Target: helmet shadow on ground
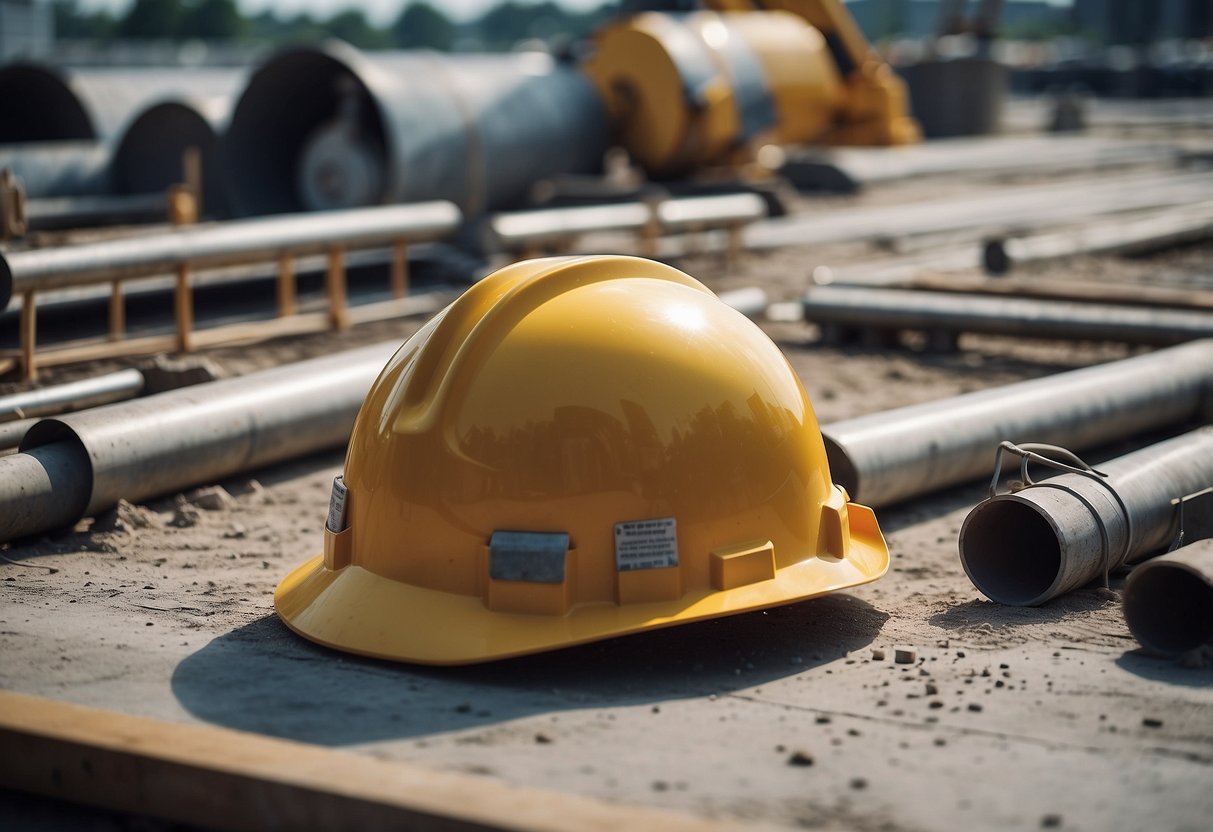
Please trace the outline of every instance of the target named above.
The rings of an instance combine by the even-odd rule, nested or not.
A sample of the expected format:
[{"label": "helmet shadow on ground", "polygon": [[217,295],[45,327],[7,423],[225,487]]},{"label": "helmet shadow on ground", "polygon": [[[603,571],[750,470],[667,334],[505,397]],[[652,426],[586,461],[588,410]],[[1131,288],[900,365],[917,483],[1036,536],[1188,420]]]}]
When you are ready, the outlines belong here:
[{"label": "helmet shadow on ground", "polygon": [[171,687],[182,706],[199,719],[232,728],[311,743],[338,746],[480,728],[520,718],[563,711],[644,705],[745,689],[811,671],[872,643],[889,616],[864,602],[841,593],[793,605],[652,631],[542,654],[472,666],[439,668],[367,659],[317,646],[291,632],[272,614],[218,637],[177,665]]}]

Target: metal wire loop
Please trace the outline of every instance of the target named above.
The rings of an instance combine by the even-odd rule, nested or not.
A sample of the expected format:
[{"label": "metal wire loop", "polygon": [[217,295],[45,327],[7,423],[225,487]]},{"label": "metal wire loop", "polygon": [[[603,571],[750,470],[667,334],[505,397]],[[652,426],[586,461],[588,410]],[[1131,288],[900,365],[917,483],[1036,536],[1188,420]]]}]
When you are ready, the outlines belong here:
[{"label": "metal wire loop", "polygon": [[[1120,560],[1122,564],[1126,562],[1132,549],[1133,530],[1132,521],[1123,498],[1109,480],[1108,475],[1092,467],[1075,454],[1063,447],[1042,443],[1029,443],[1017,444],[1005,440],[1000,443],[996,452],[994,475],[990,485],[989,495],[992,500],[998,494],[998,484],[1001,477],[1004,452],[1020,457],[1020,476],[1024,487],[1039,485],[1031,478],[1028,465],[1033,462],[1058,471],[1075,474],[1089,478],[1101,485],[1112,497],[1118,505],[1125,523],[1125,541]],[[1110,534],[1097,511],[1092,510],[1092,515],[1098,526],[1101,538],[1103,587],[1109,589],[1110,557]],[[1092,508],[1086,498],[1071,489],[1052,483],[1042,483],[1068,492]],[[1063,462],[1053,457],[1062,457]]]}]

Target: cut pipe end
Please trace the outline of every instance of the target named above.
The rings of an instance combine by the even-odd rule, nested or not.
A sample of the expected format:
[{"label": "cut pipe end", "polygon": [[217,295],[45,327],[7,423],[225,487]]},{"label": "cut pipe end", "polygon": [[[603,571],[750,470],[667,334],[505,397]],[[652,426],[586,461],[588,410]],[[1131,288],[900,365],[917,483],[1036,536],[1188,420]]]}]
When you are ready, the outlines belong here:
[{"label": "cut pipe end", "polygon": [[844,447],[824,432],[822,436],[826,452],[828,465],[833,482],[845,488],[852,500],[867,505],[861,495],[858,469]]},{"label": "cut pipe end", "polygon": [[1061,544],[1056,530],[1046,516],[1033,504],[1009,495],[986,501],[970,512],[961,528],[959,542],[960,558],[965,572],[979,591],[997,603],[1016,606],[1036,606],[1050,599],[1061,574]]},{"label": "cut pipe end", "polygon": [[1184,564],[1163,562],[1145,563],[1133,572],[1125,587],[1123,601],[1125,619],[1134,637],[1147,649],[1166,655],[1180,655],[1213,641],[1213,586],[1199,572]]}]

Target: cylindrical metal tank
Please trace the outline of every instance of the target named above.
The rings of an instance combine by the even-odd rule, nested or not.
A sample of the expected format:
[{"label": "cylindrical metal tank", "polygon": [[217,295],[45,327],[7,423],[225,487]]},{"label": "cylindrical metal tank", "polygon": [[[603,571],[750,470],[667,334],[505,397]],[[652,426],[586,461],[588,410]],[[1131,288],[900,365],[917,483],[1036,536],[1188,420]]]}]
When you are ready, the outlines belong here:
[{"label": "cylindrical metal tank", "polygon": [[595,52],[585,67],[608,103],[622,144],[652,175],[679,175],[704,164],[723,163],[739,147],[758,140],[786,143],[811,141],[824,133],[840,109],[843,86],[823,35],[799,17],[784,11],[723,13],[699,12],[683,15],[643,13],[607,27],[597,35]]},{"label": "cylindrical metal tank", "polygon": [[192,148],[198,151],[202,177],[202,210],[210,217],[227,213],[228,203],[220,153],[220,136],[225,128],[243,75],[232,75],[228,89],[207,92],[174,94],[159,98],[139,111],[123,131],[114,150],[110,174],[115,193],[132,194],[163,192],[169,186],[183,181],[185,154]]},{"label": "cylindrical metal tank", "polygon": [[243,73],[234,69],[166,67],[64,69],[32,62],[14,62],[0,68],[0,144],[83,139],[108,140],[115,138],[138,110],[150,102],[176,92],[205,95],[231,94]]},{"label": "cylindrical metal tank", "polygon": [[234,110],[223,144],[232,209],[244,215],[352,207],[371,204],[444,199],[454,201],[470,216],[519,201],[536,180],[559,173],[597,172],[609,139],[604,108],[592,84],[578,71],[538,52],[500,55],[446,55],[428,52],[366,53],[334,40],[315,46],[286,50],[256,70]]}]

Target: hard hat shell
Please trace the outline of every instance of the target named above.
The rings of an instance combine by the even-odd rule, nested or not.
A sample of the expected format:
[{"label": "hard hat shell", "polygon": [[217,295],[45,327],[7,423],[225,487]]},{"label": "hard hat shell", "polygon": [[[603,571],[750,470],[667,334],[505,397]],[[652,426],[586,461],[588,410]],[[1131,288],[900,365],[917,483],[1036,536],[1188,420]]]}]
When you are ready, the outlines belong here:
[{"label": "hard hat shell", "polygon": [[637,257],[607,256],[532,260],[504,268],[477,284],[417,332],[392,358],[368,394],[353,429],[343,476],[344,510],[326,526],[324,554],[304,563],[280,582],[275,607],[290,627],[311,640],[356,653],[429,664],[462,664],[537,652],[632,632],[784,604],[875,580],[888,568],[888,551],[871,510],[848,502],[845,491],[832,484],[817,422],[804,388],[780,351],[754,323],[721,302],[703,284],[673,268]]}]

